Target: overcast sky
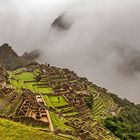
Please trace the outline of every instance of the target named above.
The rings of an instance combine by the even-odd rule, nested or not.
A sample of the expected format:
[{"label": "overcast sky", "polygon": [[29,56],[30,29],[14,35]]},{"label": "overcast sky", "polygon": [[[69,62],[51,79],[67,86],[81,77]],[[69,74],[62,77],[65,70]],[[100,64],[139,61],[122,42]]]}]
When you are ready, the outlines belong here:
[{"label": "overcast sky", "polygon": [[[30,51],[38,48],[42,54],[40,60],[42,62],[46,62],[61,67],[67,67],[77,72],[81,76],[85,76],[94,83],[98,85],[106,88],[110,91],[115,93],[124,98],[127,98],[136,103],[140,103],[140,27],[140,0],[0,0],[0,44],[9,43],[20,55],[25,51]],[[51,27],[52,22],[60,15],[65,12],[63,20],[68,23],[72,23],[71,27],[67,30],[59,30],[56,28]]]}]

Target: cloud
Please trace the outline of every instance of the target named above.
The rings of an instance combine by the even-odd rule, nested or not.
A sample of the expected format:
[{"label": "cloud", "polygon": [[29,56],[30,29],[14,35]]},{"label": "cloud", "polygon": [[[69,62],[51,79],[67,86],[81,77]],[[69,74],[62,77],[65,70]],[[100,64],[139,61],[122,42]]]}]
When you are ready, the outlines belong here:
[{"label": "cloud", "polygon": [[48,30],[52,21],[61,13],[64,11],[64,7],[67,7],[68,4],[73,3],[69,0],[65,3],[64,0],[53,0],[25,0],[17,0],[19,1],[13,0],[5,0],[1,1],[0,2],[0,15],[1,13],[0,19],[1,23],[0,24],[1,34],[0,32],[1,37],[0,39],[1,45],[3,42],[7,42],[10,44],[15,47],[15,48],[20,54],[24,52],[25,50],[27,51],[31,51],[32,47],[36,49],[46,43],[46,37],[48,33]]},{"label": "cloud", "polygon": [[[7,42],[16,49],[18,53],[22,53],[25,51],[30,51],[38,48],[42,53],[41,62],[47,62],[60,67],[67,67],[74,70],[82,76],[85,76],[95,83],[106,88],[122,97],[127,98],[139,104],[140,98],[139,89],[140,75],[140,68],[139,64],[140,58],[140,31],[139,27],[140,23],[140,0],[75,0],[29,0],[18,0],[20,1],[11,0],[4,1],[0,1],[0,14],[2,15],[0,18],[0,36],[1,36],[0,40],[1,44]],[[54,28],[51,25],[55,19],[64,12],[66,12],[62,19],[68,23],[72,23],[71,27],[67,30],[61,31]]]}]

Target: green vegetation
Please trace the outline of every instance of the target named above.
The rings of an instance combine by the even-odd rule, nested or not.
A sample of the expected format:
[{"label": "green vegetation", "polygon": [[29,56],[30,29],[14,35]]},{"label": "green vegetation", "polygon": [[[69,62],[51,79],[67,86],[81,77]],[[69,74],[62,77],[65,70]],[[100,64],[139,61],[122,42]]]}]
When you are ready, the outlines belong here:
[{"label": "green vegetation", "polygon": [[11,78],[12,76],[10,83],[11,81],[11,83],[13,87],[13,89],[14,87],[17,92],[21,91],[21,88],[26,88],[33,91],[34,90],[32,85],[30,84],[25,84],[24,82],[29,80],[31,80],[29,81],[34,80],[34,75],[33,74],[28,72],[24,72],[20,71],[21,72],[17,72],[11,73]]},{"label": "green vegetation", "polygon": [[[17,70],[10,73],[11,75],[11,83],[13,87],[14,87],[16,91],[20,92],[22,87],[23,88],[28,89],[36,93],[38,93],[42,94],[42,95],[47,106],[47,107],[56,108],[57,112],[59,113],[59,109],[57,109],[57,107],[62,107],[66,105],[68,105],[68,103],[63,96],[51,96],[48,94],[53,93],[52,89],[49,87],[47,85],[49,79],[47,80],[46,81],[43,77],[40,81],[37,82],[35,78],[36,77],[35,72],[37,75],[40,72],[39,69],[37,69],[33,72],[35,73],[29,72],[26,72],[21,70]],[[60,117],[56,114],[50,113],[50,115],[52,122],[54,126],[54,127],[59,128],[59,129],[64,131],[65,130],[69,130],[69,126],[65,125],[65,121],[62,121]]]},{"label": "green vegetation", "polygon": [[85,98],[85,102],[87,106],[91,109],[92,109],[93,105],[93,94],[90,95],[92,96]]},{"label": "green vegetation", "polygon": [[11,83],[14,88],[15,88],[15,90],[19,92],[21,89],[22,88],[28,89],[34,92],[45,94],[52,93],[52,89],[48,87],[40,87],[36,85],[41,84],[43,83],[41,82],[36,82],[35,79],[36,76],[31,72],[22,72],[21,70],[17,70],[11,73],[11,75],[12,79],[11,77]]},{"label": "green vegetation", "polygon": [[105,127],[109,129],[111,132],[122,140],[139,140],[140,138],[140,132],[136,132],[133,127],[133,126],[129,124],[125,121],[124,122],[123,118],[109,117],[105,120]]},{"label": "green vegetation", "polygon": [[47,94],[52,93],[52,89],[48,87],[36,87],[38,88],[38,92],[43,94]]},{"label": "green vegetation", "polygon": [[[116,134],[117,135],[116,133],[118,133],[120,138],[128,140],[139,140],[140,138],[140,106],[138,105],[134,105],[136,104],[132,103],[126,99],[123,100],[118,97],[117,95],[111,94],[110,94],[114,100],[116,104],[121,107],[121,109],[119,113],[116,117],[112,118],[108,118],[105,122],[105,124],[106,124],[108,128],[112,130],[112,128],[111,129],[110,124],[116,125],[112,127],[115,127],[114,128],[112,132]],[[130,129],[125,129],[123,128],[127,128],[126,127]],[[118,127],[120,128],[116,128],[116,126]]]},{"label": "green vegetation", "polygon": [[100,119],[104,119],[109,116],[116,115],[119,109],[119,108],[112,98],[110,94],[108,93],[106,89],[99,87],[93,84],[90,84],[88,87],[88,89],[91,95],[90,99],[88,99],[88,107],[89,105],[91,106],[92,104],[92,107],[90,107],[92,110],[93,117],[95,118],[95,117],[99,119],[100,121]]},{"label": "green vegetation", "polygon": [[118,105],[119,106],[121,107],[121,112],[120,110],[119,116],[123,118],[124,120],[125,121],[126,121],[133,125],[139,125],[138,129],[139,127],[138,131],[140,131],[140,106],[138,105],[134,105],[136,104],[132,103],[126,99],[123,100],[118,97],[117,95],[111,94],[111,95],[114,100]]},{"label": "green vegetation", "polygon": [[54,107],[58,107],[68,105],[68,102],[65,100],[63,96],[48,96],[51,102]]},{"label": "green vegetation", "polygon": [[61,119],[58,115],[59,114],[56,114],[52,112],[51,111],[50,115],[53,125],[55,129],[59,129],[63,131],[69,130],[71,128],[69,127],[64,124],[66,120],[65,119]]},{"label": "green vegetation", "polygon": [[47,95],[43,95],[44,100],[47,106],[48,107],[52,107],[53,105],[48,96]]},{"label": "green vegetation", "polygon": [[[140,137],[140,110],[139,106],[137,106],[130,102],[125,99],[125,100],[120,99],[120,98],[113,94],[108,93],[106,89],[102,88],[92,84],[90,84],[88,88],[91,94],[91,97],[85,100],[88,107],[92,109],[93,118],[96,118],[96,123],[100,122],[107,128],[116,136],[122,139],[123,140],[138,140],[140,139],[139,135]],[[111,133],[106,131],[106,135],[108,132],[111,136]],[[107,117],[110,116],[112,117]],[[95,131],[96,133],[96,128]]]},{"label": "green vegetation", "polygon": [[[82,92],[80,91],[76,91],[76,95],[70,97],[65,95],[65,91],[62,96],[60,93],[56,95],[52,93],[56,92],[54,86],[55,86],[55,82],[51,89],[49,86],[52,81],[57,81],[56,87],[62,84],[63,77],[56,76],[49,78],[45,75],[41,74],[40,67],[33,69],[31,73],[23,69],[19,69],[15,71],[9,72],[10,78],[10,82],[12,86],[16,91],[16,92],[21,93],[22,89],[28,89],[36,93],[41,94],[46,104],[46,106],[50,114],[51,120],[56,133],[62,133],[61,136],[69,137],[67,134],[79,136],[84,135],[80,138],[90,139],[109,140],[117,140],[117,137],[123,140],[139,140],[140,136],[140,106],[132,103],[126,100],[121,100],[120,98],[113,94],[108,93],[106,89],[97,86],[91,83],[86,83],[90,96],[83,96],[82,100],[78,95]],[[14,116],[16,110],[17,110],[16,106],[20,105],[20,101],[15,100],[15,101],[5,105],[0,113],[8,116],[12,114]],[[49,134],[44,135],[44,133],[29,127],[25,126],[21,131],[25,131],[26,135],[30,135],[28,137],[30,139],[31,133],[26,130],[26,128],[30,131],[31,130],[34,139],[39,139],[43,140],[46,135],[49,136]],[[19,132],[18,128],[14,128],[17,132],[13,138],[17,139],[20,138]],[[71,103],[72,99],[76,99],[78,105],[76,106]],[[5,100],[1,99],[0,104],[2,106]],[[38,136],[38,132],[39,133],[43,133],[43,136],[40,134],[42,136]],[[35,136],[33,131],[37,131],[37,135]],[[55,135],[51,135],[53,140],[53,136],[57,139]],[[76,79],[69,82],[76,81]],[[22,94],[18,94],[19,97]],[[9,134],[7,138],[10,138]],[[78,102],[82,103],[79,105]],[[81,105],[81,108],[77,108],[80,106]],[[18,127],[20,128],[21,123]],[[50,137],[46,139],[51,139]],[[23,138],[26,140],[26,137]]]},{"label": "green vegetation", "polygon": [[[90,85],[88,88],[93,97],[92,97],[86,101],[87,104],[92,110],[93,116],[95,119],[96,117],[98,121],[101,120],[100,122],[103,122],[104,126],[108,129],[116,136],[122,140],[139,140],[140,138],[140,106],[133,103],[132,103],[126,99],[123,100],[116,95],[114,94],[108,93],[106,89],[99,87],[95,85]],[[93,104],[92,107],[93,108],[91,108],[91,104]],[[93,103],[92,101],[93,98]]]},{"label": "green vegetation", "polygon": [[0,139],[3,140],[66,140],[68,139],[60,136],[58,136],[50,133],[44,132],[42,132],[36,129],[31,128],[33,127],[28,127],[25,125],[18,123],[17,123],[3,119],[0,119]]}]

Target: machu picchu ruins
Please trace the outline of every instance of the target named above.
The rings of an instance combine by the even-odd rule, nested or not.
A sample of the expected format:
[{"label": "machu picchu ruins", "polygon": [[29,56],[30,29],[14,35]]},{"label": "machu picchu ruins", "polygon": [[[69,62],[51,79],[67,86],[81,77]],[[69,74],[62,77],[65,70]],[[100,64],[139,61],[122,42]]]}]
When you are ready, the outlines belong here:
[{"label": "machu picchu ruins", "polygon": [[48,0],[0,0],[0,140],[140,140],[140,55],[140,11],[140,0]]},{"label": "machu picchu ruins", "polygon": [[[87,136],[91,136],[93,126],[91,125],[94,121],[95,127],[101,127],[99,123],[91,117],[91,111],[86,104],[86,99],[90,98],[91,95],[88,87],[92,84],[85,78],[78,77],[78,75],[72,71],[68,69],[62,69],[49,65],[51,64],[33,65],[35,64],[8,72],[9,76],[9,82],[12,86],[8,88],[2,88],[3,91],[10,96],[6,106],[1,107],[1,116],[14,121],[23,123],[37,127],[47,128],[51,131],[57,133],[62,133],[75,136],[80,136],[78,137],[83,138]],[[9,97],[1,95],[2,99]],[[100,132],[102,136],[102,132],[106,131],[108,130],[104,130]],[[58,119],[58,125],[55,124]],[[59,126],[59,121],[62,126],[63,127]],[[113,106],[109,111],[113,110]],[[96,109],[100,111],[102,109]],[[109,135],[105,136],[109,138]],[[6,85],[9,86],[8,82]]]},{"label": "machu picchu ruins", "polygon": [[35,63],[31,63],[26,66],[21,66],[12,70],[8,70],[1,66],[0,69],[0,119],[7,119],[7,120],[23,124],[27,126],[30,126],[40,131],[53,133],[55,135],[65,139],[82,140],[119,140],[110,130],[106,128],[103,122],[110,116],[115,117],[121,112],[122,108],[116,101],[113,94],[110,93],[104,88],[99,87],[91,82],[85,77],[79,77],[75,72],[70,70],[66,68],[59,68],[46,63],[44,64]]}]

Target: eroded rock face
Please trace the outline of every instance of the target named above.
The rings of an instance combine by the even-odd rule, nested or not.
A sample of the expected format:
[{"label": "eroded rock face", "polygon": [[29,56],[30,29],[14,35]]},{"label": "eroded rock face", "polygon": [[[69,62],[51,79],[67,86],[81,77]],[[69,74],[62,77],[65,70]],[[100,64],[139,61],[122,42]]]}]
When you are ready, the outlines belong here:
[{"label": "eroded rock face", "polygon": [[57,18],[56,18],[52,24],[53,29],[54,28],[57,28],[59,30],[66,30],[70,29],[71,25],[72,27],[72,22],[67,18],[66,17],[64,12],[63,14],[62,14]]},{"label": "eroded rock face", "polygon": [[[1,46],[0,46],[0,58],[3,59],[3,61],[7,61],[7,60],[10,60],[11,58],[16,58],[17,57],[19,57],[13,50],[11,46],[9,46],[9,44],[6,43]],[[1,60],[2,61],[2,60]],[[1,63],[2,63],[2,62]]]},{"label": "eroded rock face", "polygon": [[0,65],[7,69],[8,70],[12,70],[22,67],[26,66],[35,61],[35,58],[36,60],[39,56],[39,52],[37,51],[32,51],[29,53],[24,53],[24,55],[22,56],[18,56],[18,54],[13,50],[11,46],[8,46],[10,45],[6,43],[1,46],[0,47]]},{"label": "eroded rock face", "polygon": [[17,64],[19,60],[19,57],[13,50],[11,46],[10,46],[6,43],[1,46],[0,47],[0,62],[1,66],[5,67],[7,69],[13,69],[13,68],[16,62]]}]

